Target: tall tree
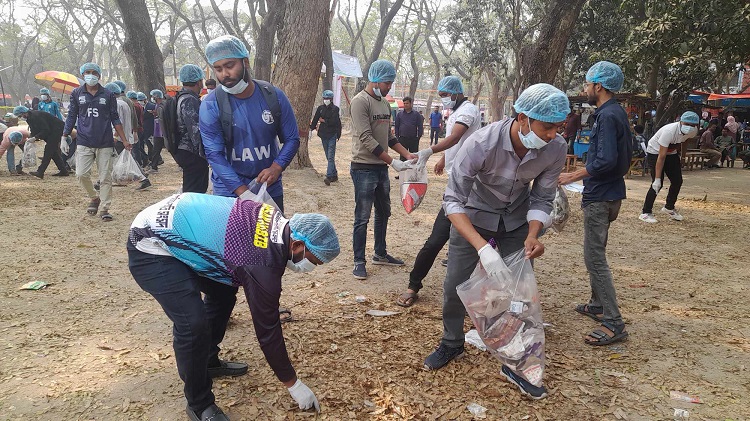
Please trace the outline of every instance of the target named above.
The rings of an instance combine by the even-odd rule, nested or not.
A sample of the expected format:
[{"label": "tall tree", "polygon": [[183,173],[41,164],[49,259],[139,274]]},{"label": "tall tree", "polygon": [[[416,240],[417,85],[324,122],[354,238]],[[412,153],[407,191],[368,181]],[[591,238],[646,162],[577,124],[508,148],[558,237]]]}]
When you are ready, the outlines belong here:
[{"label": "tall tree", "polygon": [[163,62],[164,58],[157,43],[148,8],[144,0],[115,0],[121,13],[125,36],[123,47],[126,57],[135,79],[135,86],[143,90],[158,88],[164,89],[165,83]]},{"label": "tall tree", "polygon": [[293,168],[312,167],[308,152],[309,124],[316,97],[316,90],[309,88],[317,85],[320,75],[325,39],[329,37],[330,21],[329,0],[286,0],[286,12],[279,33],[279,50],[275,70],[272,77],[272,82],[287,94],[294,110],[300,135],[300,149],[293,162]]},{"label": "tall tree", "polygon": [[374,61],[378,60],[384,45],[385,39],[388,33],[391,23],[403,4],[405,0],[395,0],[392,5],[391,5],[389,0],[380,0],[379,4],[381,19],[380,25],[377,36],[375,38],[371,52],[363,69],[363,73],[366,77],[370,67]]}]

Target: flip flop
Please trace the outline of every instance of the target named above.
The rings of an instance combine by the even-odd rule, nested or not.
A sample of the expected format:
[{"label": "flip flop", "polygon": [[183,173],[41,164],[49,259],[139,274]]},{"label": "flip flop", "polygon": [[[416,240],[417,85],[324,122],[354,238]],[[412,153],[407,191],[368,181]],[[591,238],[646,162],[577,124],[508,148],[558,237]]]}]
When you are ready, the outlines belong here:
[{"label": "flip flop", "polygon": [[399,306],[408,308],[412,306],[417,300],[418,296],[416,292],[409,292],[407,291],[398,297],[395,302]]},{"label": "flip flop", "polygon": [[[292,315],[291,310],[284,308],[279,308],[279,311],[280,321],[283,325],[283,323],[293,321],[294,319]],[[286,317],[282,316],[284,315],[288,315]]]}]

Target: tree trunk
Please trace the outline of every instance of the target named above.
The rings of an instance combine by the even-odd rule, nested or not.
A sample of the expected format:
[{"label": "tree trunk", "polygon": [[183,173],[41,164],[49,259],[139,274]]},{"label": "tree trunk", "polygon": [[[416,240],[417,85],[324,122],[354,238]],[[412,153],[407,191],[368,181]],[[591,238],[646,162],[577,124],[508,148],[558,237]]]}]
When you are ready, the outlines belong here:
[{"label": "tree trunk", "polygon": [[325,39],[323,57],[323,62],[325,65],[326,71],[322,83],[323,90],[333,90],[333,81],[334,67],[332,55],[332,50],[330,38],[328,35]]},{"label": "tree trunk", "polygon": [[165,83],[163,62],[164,58],[156,41],[155,34],[152,27],[149,12],[145,0],[115,0],[121,13],[125,36],[123,47],[129,65],[135,80],[135,87],[145,92],[157,88],[165,90]]},{"label": "tree trunk", "polygon": [[254,64],[254,78],[267,81],[271,81],[272,65],[275,40],[279,22],[284,16],[285,0],[267,0],[268,6],[268,12],[261,23],[258,38],[256,42]]},{"label": "tree trunk", "polygon": [[550,3],[546,17],[543,21],[539,36],[532,47],[527,50],[522,59],[523,71],[523,87],[538,83],[546,83],[553,84],[557,73],[561,65],[569,38],[572,33],[582,7],[586,0],[555,0]]},{"label": "tree trunk", "polygon": [[381,24],[368,61],[363,69],[364,78],[366,78],[372,63],[378,59],[384,45],[385,39],[388,33],[388,30],[393,19],[403,4],[404,0],[396,0],[386,15],[381,17]]},{"label": "tree trunk", "polygon": [[315,103],[316,90],[309,87],[318,85],[325,41],[329,36],[330,23],[329,0],[286,0],[286,12],[283,19],[283,25],[279,32],[279,50],[275,70],[272,77],[272,82],[286,93],[290,101],[296,117],[300,138],[300,148],[292,164],[292,168],[312,167],[308,152],[309,128],[311,113]]},{"label": "tree trunk", "polygon": [[489,100],[490,110],[490,115],[487,120],[490,122],[495,122],[500,120],[504,114],[503,109],[504,104],[507,97],[509,86],[507,82],[503,83],[497,74],[494,68],[487,69],[487,75],[490,82],[490,96]]}]

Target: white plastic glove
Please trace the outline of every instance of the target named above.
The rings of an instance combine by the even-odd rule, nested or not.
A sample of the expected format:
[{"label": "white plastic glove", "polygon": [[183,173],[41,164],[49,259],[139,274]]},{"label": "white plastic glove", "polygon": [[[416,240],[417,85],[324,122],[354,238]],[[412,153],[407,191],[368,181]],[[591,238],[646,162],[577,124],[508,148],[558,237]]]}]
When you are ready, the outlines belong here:
[{"label": "white plastic glove", "polygon": [[488,243],[486,245],[479,249],[478,253],[480,258],[481,263],[485,270],[489,274],[503,272],[510,272],[499,253]]},{"label": "white plastic glove", "polygon": [[60,145],[60,149],[63,154],[67,155],[69,151],[69,146],[67,142],[67,136],[62,136]]},{"label": "white plastic glove", "polygon": [[309,409],[313,407],[315,408],[317,412],[320,412],[320,405],[315,395],[310,388],[301,381],[298,378],[296,382],[292,387],[288,388],[289,393],[298,404],[300,409],[305,410]]},{"label": "white plastic glove", "polygon": [[421,150],[417,153],[418,157],[417,162],[417,167],[420,167],[425,166],[429,157],[433,155],[433,151],[431,147],[428,147],[428,148]]},{"label": "white plastic glove", "polygon": [[652,184],[651,186],[654,191],[658,194],[662,187],[662,179],[658,178],[656,178]]},{"label": "white plastic glove", "polygon": [[401,161],[397,159],[393,159],[391,164],[390,165],[392,168],[398,172],[405,171],[403,170],[414,168],[415,164],[412,159],[412,161]]}]

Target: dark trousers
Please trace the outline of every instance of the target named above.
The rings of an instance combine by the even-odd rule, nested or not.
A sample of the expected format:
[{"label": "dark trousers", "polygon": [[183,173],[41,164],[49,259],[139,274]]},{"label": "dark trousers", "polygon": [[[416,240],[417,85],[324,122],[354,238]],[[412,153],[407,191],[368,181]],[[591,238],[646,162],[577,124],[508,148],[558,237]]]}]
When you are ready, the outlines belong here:
[{"label": "dark trousers", "polygon": [[608,232],[610,225],[618,216],[621,205],[621,200],[616,201],[587,203],[583,208],[584,220],[584,259],[590,280],[591,294],[589,305],[593,307],[602,307],[605,321],[618,325],[623,323],[619,309],[612,274],[606,256],[606,248],[608,240]]},{"label": "dark trousers", "polygon": [[178,149],[173,156],[178,165],[182,168],[183,179],[182,184],[182,192],[206,193],[208,187],[209,177],[209,169],[207,160],[187,150]]},{"label": "dark trousers", "polygon": [[40,164],[36,171],[38,175],[43,175],[50,163],[50,161],[54,161],[55,164],[60,172],[67,173],[65,162],[62,158],[60,148],[61,136],[58,136],[56,140],[45,140],[45,146],[42,159]]},{"label": "dark trousers", "polygon": [[350,169],[350,174],[354,185],[355,195],[355,210],[353,230],[353,241],[354,263],[366,263],[365,253],[367,234],[367,227],[373,207],[375,208],[374,223],[375,254],[384,258],[387,254],[386,237],[388,220],[391,214],[390,191],[390,181],[388,175],[388,167],[384,165],[366,169]]},{"label": "dark trousers", "polygon": [[[410,152],[415,153],[419,151],[419,138],[415,136],[414,137],[404,136],[399,136],[398,141]],[[400,156],[401,161],[406,161],[406,157]]]},{"label": "dark trousers", "polygon": [[162,158],[160,154],[164,146],[164,141],[163,137],[153,137],[153,147],[150,152],[149,157],[151,168],[157,170],[160,162],[162,162]]},{"label": "dark trousers", "polygon": [[[666,199],[665,209],[673,210],[680,191],[683,180],[682,176],[680,154],[666,155],[662,173],[659,176],[664,184],[664,175],[670,180],[670,185]],[[657,194],[652,188],[649,188],[643,206],[642,213],[653,213],[653,207]],[[650,171],[652,182],[656,179],[655,168],[658,155],[654,154],[647,154],[647,162]]]},{"label": "dark trousers", "polygon": [[440,128],[438,127],[431,127],[430,130],[430,145],[438,144],[439,140]]},{"label": "dark trousers", "polygon": [[[199,413],[214,402],[215,398],[212,392],[212,381],[207,372],[209,362],[218,360],[219,345],[223,339],[228,321],[236,301],[237,287],[229,286],[200,276],[186,265],[174,257],[147,254],[139,251],[128,242],[129,269],[135,280],[142,289],[153,296],[173,323],[173,345],[178,372],[184,384],[184,393],[190,408]],[[205,294],[205,298],[201,300],[201,293]]]},{"label": "dark trousers", "polygon": [[409,284],[408,288],[416,292],[423,288],[422,281],[427,275],[439,253],[448,241],[450,237],[451,222],[446,216],[442,206],[433,225],[432,232],[417,255],[415,261],[414,266],[409,277]]}]

